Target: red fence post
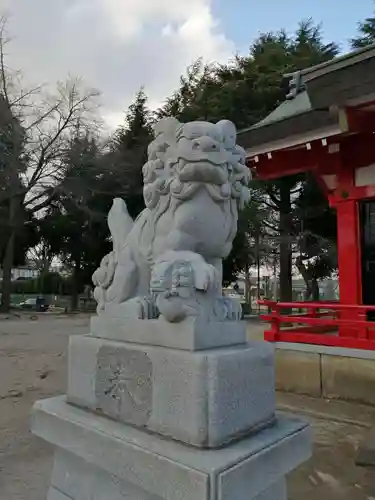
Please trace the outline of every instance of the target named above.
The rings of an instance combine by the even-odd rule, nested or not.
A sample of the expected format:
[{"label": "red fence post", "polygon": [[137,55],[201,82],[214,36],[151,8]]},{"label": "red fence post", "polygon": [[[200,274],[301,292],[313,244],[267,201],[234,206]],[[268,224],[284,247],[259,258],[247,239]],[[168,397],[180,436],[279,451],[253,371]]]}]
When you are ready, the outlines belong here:
[{"label": "red fence post", "polygon": [[[368,330],[367,326],[360,326],[358,329],[358,338],[364,339],[368,338]],[[365,310],[360,310],[358,314],[358,320],[367,322],[367,311]]]},{"label": "red fence post", "polygon": [[268,310],[268,314],[260,316],[268,321],[270,325],[269,329],[264,331],[264,340],[269,341],[277,341],[278,339],[280,329],[279,328],[279,315],[280,317],[278,304],[276,302],[265,299],[263,300],[259,300],[257,304],[266,306]]},{"label": "red fence post", "polygon": [[[343,347],[375,350],[375,322],[367,321],[367,310],[375,311],[375,306],[368,306],[352,304],[343,304],[332,302],[327,303],[321,302],[278,302],[280,303],[264,300],[259,303],[272,310],[261,317],[270,323],[270,328],[264,332],[264,339],[273,342],[278,341],[303,343],[336,347]],[[291,313],[287,315],[280,314],[283,308],[290,309],[304,309],[306,313]],[[337,334],[343,330],[355,332],[354,334],[345,336]],[[287,328],[286,324],[291,324],[293,328]],[[299,324],[304,326],[298,328]]]},{"label": "red fence post", "polygon": [[271,333],[273,338],[272,340],[277,341],[279,337],[280,329],[280,310],[276,302],[272,306],[272,315],[273,319],[271,323],[271,327],[270,332]]}]

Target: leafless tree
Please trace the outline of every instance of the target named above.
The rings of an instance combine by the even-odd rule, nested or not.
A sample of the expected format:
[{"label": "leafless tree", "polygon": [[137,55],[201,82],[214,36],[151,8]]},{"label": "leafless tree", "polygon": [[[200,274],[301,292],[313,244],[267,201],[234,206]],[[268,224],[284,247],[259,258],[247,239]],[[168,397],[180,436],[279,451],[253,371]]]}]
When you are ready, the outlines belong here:
[{"label": "leafless tree", "polygon": [[29,249],[27,257],[27,260],[30,266],[40,274],[46,274],[50,269],[54,256],[52,252],[48,243],[42,240],[35,246]]},{"label": "leafless tree", "polygon": [[17,232],[21,231],[25,223],[24,213],[37,214],[47,207],[52,199],[61,188],[61,182],[64,177],[65,166],[63,160],[64,154],[72,136],[80,127],[84,128],[96,124],[98,91],[91,89],[87,89],[79,79],[69,78],[65,83],[59,82],[53,92],[44,86],[28,87],[24,85],[21,72],[8,68],[6,48],[9,41],[6,30],[6,18],[2,17],[0,21],[0,227],[3,234],[1,248],[3,276],[1,308],[8,311],[10,305],[11,273]]}]

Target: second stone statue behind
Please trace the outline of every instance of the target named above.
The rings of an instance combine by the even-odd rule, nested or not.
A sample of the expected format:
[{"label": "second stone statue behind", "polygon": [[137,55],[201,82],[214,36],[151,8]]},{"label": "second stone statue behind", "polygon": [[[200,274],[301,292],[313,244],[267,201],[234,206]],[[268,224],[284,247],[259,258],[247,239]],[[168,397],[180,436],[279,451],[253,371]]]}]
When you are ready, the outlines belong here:
[{"label": "second stone statue behind", "polygon": [[143,168],[145,209],[134,222],[128,214],[125,202],[116,198],[107,218],[113,242],[113,251],[104,257],[99,268],[93,275],[98,314],[119,318],[138,319],[155,319],[161,317],[168,322],[181,322],[192,316],[207,322],[239,321],[241,314],[241,307],[238,302],[222,296],[222,260],[229,255],[237,229],[238,210],[243,208],[249,199],[249,188],[250,172],[245,163],[245,151],[236,144],[236,130],[234,124],[226,120],[214,124],[207,122],[194,122],[182,124],[173,118],[165,118],[154,127],[155,138],[148,147],[148,160]]}]

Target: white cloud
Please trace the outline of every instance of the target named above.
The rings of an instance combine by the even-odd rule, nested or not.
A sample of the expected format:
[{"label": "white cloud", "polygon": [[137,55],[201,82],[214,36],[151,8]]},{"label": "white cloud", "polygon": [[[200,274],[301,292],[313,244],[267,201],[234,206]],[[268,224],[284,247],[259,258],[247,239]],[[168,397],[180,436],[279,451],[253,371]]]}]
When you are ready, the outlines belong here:
[{"label": "white cloud", "polygon": [[212,0],[0,0],[0,9],[8,8],[11,15],[8,28],[13,38],[10,50],[10,66],[23,69],[28,80],[36,83],[45,82],[51,83],[59,79],[65,79],[69,73],[83,77],[86,83],[101,90],[105,117],[111,127],[123,119],[123,114],[138,89],[143,85],[152,103],[159,103],[178,86],[179,77],[190,63],[202,56],[205,61],[222,61],[228,59],[234,51],[234,45],[220,30],[220,24],[212,14]]}]

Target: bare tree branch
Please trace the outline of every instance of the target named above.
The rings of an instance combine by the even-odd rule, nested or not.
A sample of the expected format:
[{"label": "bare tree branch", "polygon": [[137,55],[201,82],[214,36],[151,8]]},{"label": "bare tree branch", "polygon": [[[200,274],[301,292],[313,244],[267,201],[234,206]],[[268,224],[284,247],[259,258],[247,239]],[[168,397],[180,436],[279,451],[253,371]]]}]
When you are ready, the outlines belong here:
[{"label": "bare tree branch", "polygon": [[9,104],[8,88],[7,77],[5,66],[5,58],[4,49],[5,45],[8,41],[6,34],[6,30],[7,18],[4,16],[0,16],[0,42],[1,40],[0,47],[0,72],[1,90],[6,102]]},{"label": "bare tree branch", "polygon": [[78,126],[85,128],[92,122],[96,126],[94,102],[99,92],[85,89],[78,79],[70,78],[65,82],[59,82],[54,93],[45,91],[44,87],[39,85],[28,89],[24,87],[21,81],[21,72],[10,70],[6,64],[5,46],[9,40],[6,33],[7,18],[0,17],[0,102],[1,109],[0,118],[0,147],[5,144],[1,151],[2,164],[0,170],[0,205],[16,197],[22,197],[24,207],[34,212],[44,209],[50,200],[55,187],[61,182],[64,172],[64,154],[74,133]]}]

